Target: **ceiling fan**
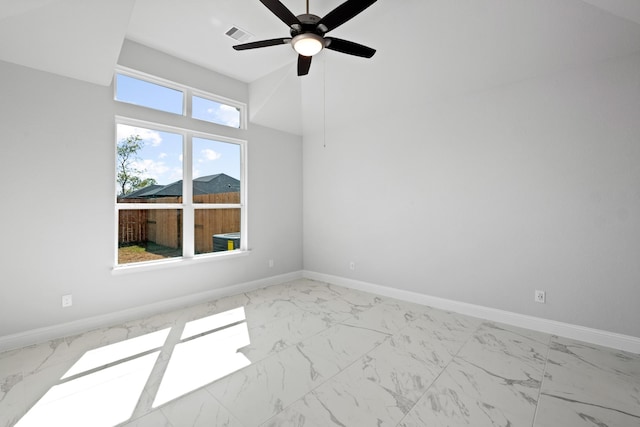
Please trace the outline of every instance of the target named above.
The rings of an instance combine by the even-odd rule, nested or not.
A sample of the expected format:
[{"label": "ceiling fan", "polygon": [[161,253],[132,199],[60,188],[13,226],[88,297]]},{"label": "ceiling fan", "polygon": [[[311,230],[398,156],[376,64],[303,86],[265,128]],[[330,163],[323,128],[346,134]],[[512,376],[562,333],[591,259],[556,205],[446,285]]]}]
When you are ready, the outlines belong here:
[{"label": "ceiling fan", "polygon": [[287,44],[291,44],[293,48],[298,54],[298,76],[307,75],[310,69],[312,57],[324,48],[359,57],[370,58],[375,54],[376,50],[360,44],[345,40],[332,37],[325,37],[325,34],[348,21],[376,2],[376,0],[347,0],[322,18],[309,13],[309,0],[306,1],[307,9],[306,13],[296,16],[283,4],[278,0],[260,0],[272,13],[290,27],[290,37],[257,41],[233,46],[234,50],[245,50]]}]

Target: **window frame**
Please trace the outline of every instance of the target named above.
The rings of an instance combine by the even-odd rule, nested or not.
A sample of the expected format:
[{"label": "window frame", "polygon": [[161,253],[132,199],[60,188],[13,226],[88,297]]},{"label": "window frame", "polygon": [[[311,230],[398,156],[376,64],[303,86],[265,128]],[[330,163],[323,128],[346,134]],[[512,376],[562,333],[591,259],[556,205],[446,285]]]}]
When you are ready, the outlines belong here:
[{"label": "window frame", "polygon": [[[113,98],[115,102],[134,106],[153,111],[157,111],[175,116],[182,116],[189,120],[194,120],[198,122],[207,123],[232,129],[246,130],[248,121],[247,104],[236,100],[182,84],[126,67],[119,66],[115,68],[114,79],[114,89]],[[155,108],[119,100],[117,98],[117,76],[118,74],[182,92],[183,96],[182,109],[182,113],[178,114]],[[235,127],[193,117],[192,105],[193,101],[193,96],[195,96],[221,104],[237,108],[240,114],[239,127]]]},{"label": "window frame", "polygon": [[[126,109],[126,115],[116,114],[114,124],[114,155],[117,145],[117,129],[119,125],[125,125],[173,133],[181,135],[183,140],[182,151],[183,156],[182,203],[117,203],[118,190],[115,175],[115,159],[113,183],[114,187],[113,201],[115,207],[114,246],[114,271],[123,271],[131,269],[151,268],[201,260],[217,260],[231,256],[248,254],[248,212],[247,208],[248,192],[247,149],[248,143],[246,139],[220,134],[221,126],[231,133],[242,137],[247,123],[246,104],[143,73],[118,66],[116,73],[181,91],[183,95],[183,118],[180,123],[188,126],[178,126],[171,124],[172,120],[151,121],[147,119],[149,111],[156,112],[159,119],[168,114],[173,117],[180,117],[177,114],[118,100],[116,82],[114,77],[114,102],[118,105],[133,105],[145,112],[138,118],[131,114],[131,109]],[[119,212],[125,210],[141,210],[161,209],[182,210],[182,256],[157,260],[120,264],[118,258]],[[238,145],[240,149],[240,204],[193,203],[193,138],[200,138]],[[221,210],[224,209],[240,209],[240,246],[236,250],[195,254],[195,210]],[[191,117],[191,105],[193,95],[238,108],[240,112],[240,127],[237,128]]]}]

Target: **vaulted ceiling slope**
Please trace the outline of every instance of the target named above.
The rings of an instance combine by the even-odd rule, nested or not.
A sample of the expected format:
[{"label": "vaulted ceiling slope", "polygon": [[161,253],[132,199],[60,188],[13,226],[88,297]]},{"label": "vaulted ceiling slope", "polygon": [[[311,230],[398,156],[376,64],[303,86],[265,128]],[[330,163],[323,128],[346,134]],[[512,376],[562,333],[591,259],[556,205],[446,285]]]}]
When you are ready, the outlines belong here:
[{"label": "vaulted ceiling slope", "polygon": [[633,0],[583,0],[586,2],[618,16],[640,24],[640,2]]},{"label": "vaulted ceiling slope", "polygon": [[129,23],[136,0],[113,0],[107,1],[93,0],[0,0],[0,59],[9,62],[101,85],[110,85],[114,69]]},{"label": "vaulted ceiling slope", "polygon": [[[378,97],[418,87],[420,96],[439,92],[473,90],[483,86],[490,87],[640,51],[640,2],[635,0],[445,0],[379,0],[376,4],[330,34],[374,47],[379,51],[370,61],[326,51],[315,57],[312,71],[326,67],[328,73],[346,70],[344,85],[356,79],[363,80],[361,96],[371,97],[373,87]],[[284,115],[292,123],[300,116],[292,113],[300,107],[300,89],[301,79],[291,77],[296,56],[287,45],[236,53],[231,47],[237,42],[223,34],[234,25],[251,33],[254,40],[286,36],[288,29],[257,0],[29,0],[0,0],[0,60],[6,61],[102,85],[110,84],[120,49],[126,38],[251,84],[253,94],[252,117],[257,123],[268,125],[281,120],[273,127],[300,134],[300,124],[281,123]],[[322,16],[340,4],[343,0],[311,0],[311,12]],[[296,15],[304,12],[305,0],[282,0]],[[268,113],[273,108],[285,109],[284,114]]]}]

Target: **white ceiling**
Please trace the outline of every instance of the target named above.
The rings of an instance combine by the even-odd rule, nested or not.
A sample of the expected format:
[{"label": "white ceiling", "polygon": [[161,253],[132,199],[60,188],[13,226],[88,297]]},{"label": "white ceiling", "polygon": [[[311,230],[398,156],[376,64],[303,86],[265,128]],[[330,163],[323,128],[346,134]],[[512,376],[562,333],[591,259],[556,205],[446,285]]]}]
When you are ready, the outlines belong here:
[{"label": "white ceiling", "polygon": [[[550,61],[567,62],[590,51],[607,50],[615,53],[629,49],[628,39],[610,23],[621,21],[612,16],[623,16],[632,23],[640,24],[640,0],[585,0],[549,0],[380,0],[360,15],[329,34],[336,37],[350,39],[375,48],[382,54],[397,51],[406,53],[394,64],[396,68],[419,68],[432,63],[447,64],[445,68],[457,67],[465,57],[501,64],[515,60],[534,63],[539,60],[546,64]],[[137,0],[127,33],[128,38],[250,83],[296,60],[290,46],[279,46],[236,53],[231,46],[238,43],[223,34],[234,25],[254,34],[253,40],[274,38],[288,35],[288,28],[257,0]],[[344,0],[310,0],[310,12],[322,17]],[[281,0],[295,14],[305,13],[305,0]],[[640,49],[637,37],[631,49]],[[422,58],[415,54],[416,47],[422,52]]]},{"label": "white ceiling", "polygon": [[[372,87],[388,101],[403,102],[406,97],[436,95],[495,86],[640,51],[640,0],[380,0],[360,15],[329,34],[377,48],[378,52],[371,60],[351,57],[331,51],[322,52],[314,61],[311,71],[321,66],[344,74],[344,82],[356,96],[370,96]],[[286,45],[239,52],[231,48],[236,42],[223,34],[233,25],[253,33],[255,40],[287,36],[288,28],[256,0],[0,0],[0,59],[34,68],[104,85],[109,85],[123,39],[127,38],[248,83],[262,96],[253,97],[260,106],[252,112],[257,123],[271,124],[278,116],[268,112],[273,107],[300,106],[300,101],[285,103],[287,97],[300,96],[300,79],[295,76],[295,53]],[[311,12],[321,17],[340,4],[342,0],[311,0]],[[305,0],[281,0],[296,14],[304,13]],[[273,126],[300,134],[300,124],[292,126],[280,123]],[[271,94],[267,87],[273,82],[276,86]]]},{"label": "white ceiling", "polygon": [[0,60],[15,63],[29,67],[99,84],[106,85],[110,84],[114,69],[128,26],[135,0],[113,0],[109,1],[93,0],[0,0]]}]

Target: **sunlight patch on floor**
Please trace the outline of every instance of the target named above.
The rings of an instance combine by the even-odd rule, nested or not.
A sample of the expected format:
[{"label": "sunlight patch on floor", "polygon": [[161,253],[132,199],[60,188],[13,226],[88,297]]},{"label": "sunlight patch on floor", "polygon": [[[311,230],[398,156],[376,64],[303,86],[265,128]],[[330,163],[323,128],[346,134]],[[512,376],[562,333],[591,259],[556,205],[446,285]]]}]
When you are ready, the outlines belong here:
[{"label": "sunlight patch on floor", "polygon": [[163,330],[141,336],[105,346],[86,352],[65,374],[62,378],[63,379],[125,359],[163,346],[170,331],[170,327]]},{"label": "sunlight patch on floor", "polygon": [[244,308],[232,310],[192,322],[194,325],[186,325],[183,337],[201,333],[206,324],[212,330],[229,324],[233,325],[203,336],[177,344],[174,349],[153,404],[154,408],[199,388],[251,364],[250,360],[237,350],[250,344],[250,340],[247,323],[232,324],[244,318]]},{"label": "sunlight patch on floor", "polygon": [[159,351],[121,363],[52,387],[16,425],[16,427],[31,427],[54,426],[77,427],[112,427],[130,418],[137,404],[144,387],[160,353]]}]

